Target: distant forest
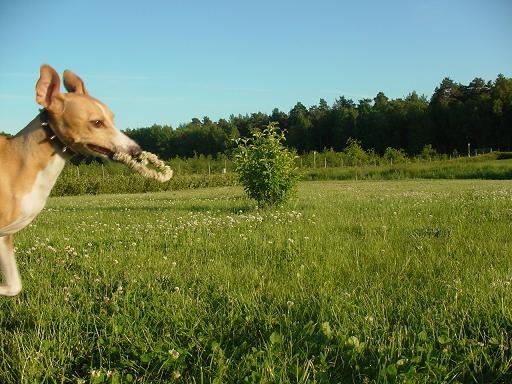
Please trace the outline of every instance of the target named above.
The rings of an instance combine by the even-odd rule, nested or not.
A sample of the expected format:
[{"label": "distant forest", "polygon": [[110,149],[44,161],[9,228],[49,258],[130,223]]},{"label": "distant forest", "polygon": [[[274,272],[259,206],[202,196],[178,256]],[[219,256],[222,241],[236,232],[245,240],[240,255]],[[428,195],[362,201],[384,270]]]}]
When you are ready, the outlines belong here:
[{"label": "distant forest", "polygon": [[287,113],[275,108],[270,115],[260,112],[212,121],[209,117],[195,118],[189,123],[181,125],[175,129],[169,125],[154,125],[150,127],[125,130],[127,134],[134,139],[146,150],[153,152],[166,159],[177,157],[187,158],[196,155],[216,155],[229,153],[233,146],[233,139],[242,136],[248,136],[252,129],[260,129],[270,122],[277,122],[286,133],[287,145],[294,148],[300,153],[328,150],[343,151],[349,138],[359,140],[365,150],[373,149],[381,155],[389,147],[403,150],[410,155],[418,154],[429,143],[438,153],[455,154],[467,153],[467,146],[470,142],[472,149],[492,149],[506,151],[512,150],[512,79],[499,74],[494,82],[476,78],[467,85],[457,83],[448,78],[444,78],[430,99],[413,92],[404,98],[390,99],[380,91],[373,100],[363,99],[356,102],[341,95],[331,106],[322,98],[319,103],[308,108],[299,102]]},{"label": "distant forest", "polygon": [[170,126],[154,125],[146,128],[130,129],[125,131],[145,149],[156,153],[164,158],[189,157],[195,154],[212,155],[228,152],[234,146],[231,139],[241,136],[246,136],[254,129],[260,129],[272,121],[278,122],[279,127],[286,130],[287,145],[295,148],[299,153],[329,149],[343,150],[349,138],[358,139],[365,149],[373,149],[381,154],[389,147],[405,150],[410,156],[419,153],[424,145],[431,144],[437,152],[448,154],[466,153],[468,143],[474,148],[512,149],[512,79],[499,74],[494,82],[476,78],[467,85],[457,83],[448,78],[443,79],[430,99],[413,92],[404,98],[390,99],[380,91],[373,100],[365,99],[355,102],[342,96],[331,105],[321,98],[319,103],[308,108],[299,102],[287,113],[275,108],[270,115],[260,112],[213,121],[207,117],[195,119],[174,129]]}]

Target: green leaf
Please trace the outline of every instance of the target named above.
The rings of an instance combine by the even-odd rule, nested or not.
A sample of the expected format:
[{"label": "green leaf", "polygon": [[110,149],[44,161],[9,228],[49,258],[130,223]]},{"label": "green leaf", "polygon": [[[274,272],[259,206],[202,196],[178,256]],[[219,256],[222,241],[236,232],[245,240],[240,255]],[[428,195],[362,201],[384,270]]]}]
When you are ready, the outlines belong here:
[{"label": "green leaf", "polygon": [[396,377],[398,373],[398,371],[395,365],[396,364],[391,364],[387,366],[386,370],[386,374],[391,377]]},{"label": "green leaf", "polygon": [[152,359],[152,357],[150,353],[143,353],[140,357],[140,361],[143,363],[149,363]]},{"label": "green leaf", "polygon": [[41,343],[40,349],[43,351],[47,351],[51,349],[52,347],[51,343],[47,340],[42,340]]},{"label": "green leaf", "polygon": [[273,332],[270,336],[270,340],[271,344],[278,344],[282,343],[282,337],[279,333],[275,332]]},{"label": "green leaf", "polygon": [[443,345],[447,344],[451,342],[451,338],[449,336],[445,335],[439,335],[437,339],[440,344]]},{"label": "green leaf", "polygon": [[422,359],[422,357],[420,356],[415,356],[410,359],[410,362],[414,364],[418,364],[421,363]]}]

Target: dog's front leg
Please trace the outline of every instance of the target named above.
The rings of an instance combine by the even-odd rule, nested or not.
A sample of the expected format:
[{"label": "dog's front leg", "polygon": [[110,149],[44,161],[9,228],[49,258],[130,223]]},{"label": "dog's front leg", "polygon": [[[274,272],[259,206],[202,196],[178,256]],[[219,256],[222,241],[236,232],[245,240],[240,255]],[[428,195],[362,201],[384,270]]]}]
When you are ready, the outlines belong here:
[{"label": "dog's front leg", "polygon": [[3,276],[3,283],[0,287],[0,295],[7,296],[16,296],[21,290],[22,286],[20,276],[17,267],[14,252],[13,239],[13,235],[7,235],[0,238],[0,266]]}]

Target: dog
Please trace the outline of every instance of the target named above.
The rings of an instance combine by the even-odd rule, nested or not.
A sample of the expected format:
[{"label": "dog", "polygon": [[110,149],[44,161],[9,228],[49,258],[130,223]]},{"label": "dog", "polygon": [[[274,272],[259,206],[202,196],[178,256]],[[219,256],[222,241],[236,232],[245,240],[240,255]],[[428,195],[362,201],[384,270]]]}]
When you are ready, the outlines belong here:
[{"label": "dog", "polygon": [[103,158],[111,158],[117,152],[124,152],[136,156],[142,152],[139,145],[115,127],[113,114],[105,104],[90,96],[81,78],[67,69],[62,76],[66,93],[60,93],[60,77],[51,66],[45,64],[40,67],[40,77],[36,84],[36,102],[44,108],[26,127],[13,137],[0,136],[0,267],[4,281],[0,286],[0,296],[15,296],[21,291],[22,285],[14,254],[13,235],[28,225],[42,210],[55,183],[67,160],[77,153],[96,156]]}]

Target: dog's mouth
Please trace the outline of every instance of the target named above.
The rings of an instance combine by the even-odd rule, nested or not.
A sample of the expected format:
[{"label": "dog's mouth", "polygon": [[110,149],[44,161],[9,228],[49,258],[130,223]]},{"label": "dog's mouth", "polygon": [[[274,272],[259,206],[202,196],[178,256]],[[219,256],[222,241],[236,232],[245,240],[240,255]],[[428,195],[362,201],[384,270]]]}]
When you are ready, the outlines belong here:
[{"label": "dog's mouth", "polygon": [[107,148],[99,146],[92,144],[87,144],[87,148],[92,151],[103,156],[110,158],[114,155],[114,154],[115,153]]}]

